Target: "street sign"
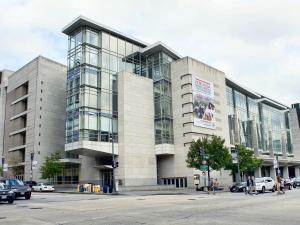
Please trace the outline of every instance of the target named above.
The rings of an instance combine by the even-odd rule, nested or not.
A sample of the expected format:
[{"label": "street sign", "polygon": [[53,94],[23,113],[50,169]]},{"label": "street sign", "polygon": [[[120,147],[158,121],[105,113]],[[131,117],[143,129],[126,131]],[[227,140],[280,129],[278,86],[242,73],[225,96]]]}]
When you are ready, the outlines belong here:
[{"label": "street sign", "polygon": [[8,170],[8,164],[4,163],[6,164],[3,164],[3,172],[7,172]]},{"label": "street sign", "polygon": [[208,166],[206,165],[201,165],[200,168],[201,171],[208,171]]},{"label": "street sign", "polygon": [[233,152],[231,153],[232,157],[232,163],[237,164],[238,162],[238,157],[236,152]]}]

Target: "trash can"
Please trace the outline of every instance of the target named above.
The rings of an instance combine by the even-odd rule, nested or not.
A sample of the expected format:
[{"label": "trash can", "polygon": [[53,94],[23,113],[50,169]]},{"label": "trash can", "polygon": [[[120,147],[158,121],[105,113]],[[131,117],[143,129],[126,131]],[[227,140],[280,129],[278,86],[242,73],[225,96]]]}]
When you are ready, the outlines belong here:
[{"label": "trash can", "polygon": [[103,186],[103,193],[107,193],[108,191],[108,186],[104,185],[106,186]]}]

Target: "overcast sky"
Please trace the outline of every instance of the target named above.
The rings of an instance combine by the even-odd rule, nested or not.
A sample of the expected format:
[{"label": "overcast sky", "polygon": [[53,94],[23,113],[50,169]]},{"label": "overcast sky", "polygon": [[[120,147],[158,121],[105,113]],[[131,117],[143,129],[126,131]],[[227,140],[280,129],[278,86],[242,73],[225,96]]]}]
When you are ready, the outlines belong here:
[{"label": "overcast sky", "polygon": [[190,56],[225,72],[227,76],[239,83],[288,105],[300,101],[300,1],[277,0],[263,1],[240,1],[168,0],[161,1],[157,0],[122,0],[118,1],[112,0],[84,0],[80,1],[70,0],[0,0],[0,69],[16,70],[38,55],[42,55],[66,64],[67,44],[67,37],[61,33],[62,28],[79,15],[83,15],[87,17],[151,44],[160,40],[183,56]]}]

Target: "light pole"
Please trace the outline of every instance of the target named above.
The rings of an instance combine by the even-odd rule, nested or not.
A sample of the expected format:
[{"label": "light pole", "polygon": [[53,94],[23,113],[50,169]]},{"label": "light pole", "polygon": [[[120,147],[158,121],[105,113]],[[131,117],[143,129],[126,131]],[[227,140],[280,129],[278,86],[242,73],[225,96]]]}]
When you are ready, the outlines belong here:
[{"label": "light pole", "polygon": [[34,153],[32,153],[30,154],[31,160],[31,166],[30,177],[30,181],[34,180],[33,179],[33,165]]},{"label": "light pole", "polygon": [[239,146],[237,145],[236,144],[235,148],[237,156],[237,162],[238,176],[237,182],[240,182],[241,180],[240,166],[239,159]]},{"label": "light pole", "polygon": [[112,192],[114,193],[116,192],[115,187],[115,169],[116,165],[114,153],[114,145],[113,130],[113,118],[111,115],[111,136],[110,138],[112,142],[112,165],[113,163],[112,169],[113,173],[112,178]]}]

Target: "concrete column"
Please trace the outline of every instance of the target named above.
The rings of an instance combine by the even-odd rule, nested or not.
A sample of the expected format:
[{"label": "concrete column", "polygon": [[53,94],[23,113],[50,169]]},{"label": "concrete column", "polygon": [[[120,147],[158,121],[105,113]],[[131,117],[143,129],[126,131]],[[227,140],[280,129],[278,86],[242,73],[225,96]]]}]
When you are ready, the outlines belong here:
[{"label": "concrete column", "polygon": [[300,167],[296,167],[295,165],[295,177],[300,177]]},{"label": "concrete column", "polygon": [[289,175],[288,166],[284,166],[283,169],[283,178],[288,179],[289,177]]},{"label": "concrete column", "polygon": [[262,176],[261,171],[261,167],[260,167],[256,169],[255,172],[255,177],[261,177]]}]

